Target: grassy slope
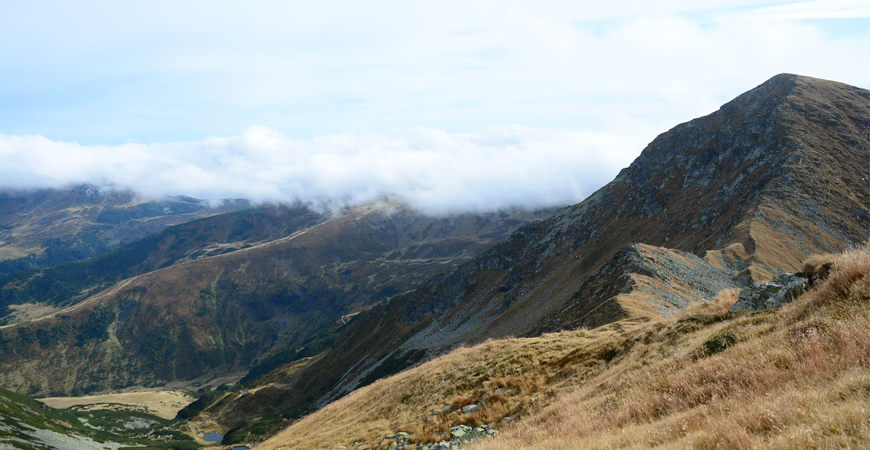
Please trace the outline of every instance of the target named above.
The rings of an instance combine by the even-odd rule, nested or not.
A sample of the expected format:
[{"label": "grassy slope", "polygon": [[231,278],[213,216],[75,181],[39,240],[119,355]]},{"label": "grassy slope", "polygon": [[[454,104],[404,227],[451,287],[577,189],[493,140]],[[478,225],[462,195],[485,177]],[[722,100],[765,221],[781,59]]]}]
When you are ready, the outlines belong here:
[{"label": "grassy slope", "polygon": [[[870,445],[870,344],[870,247],[840,256],[830,277],[821,285],[780,310],[733,316],[726,309],[736,298],[736,290],[722,292],[714,302],[700,306],[671,321],[621,322],[595,329],[549,334],[534,338],[491,341],[472,348],[462,348],[413,369],[364,388],[299,421],[267,441],[260,449],[334,447],[341,445],[386,448],[393,442],[384,436],[400,431],[410,432],[421,442],[436,440],[450,425],[490,423],[520,413],[521,422],[503,426],[500,436],[480,442],[474,448],[492,449],[515,448],[550,449],[567,448],[770,448],[865,447]],[[485,395],[482,409],[469,415],[456,410],[481,399]],[[736,342],[725,348],[713,344],[727,342],[730,335]],[[445,404],[454,406],[451,412],[442,411]]]},{"label": "grassy slope", "polygon": [[63,446],[78,448],[99,448],[96,443],[117,443],[123,448],[152,449],[195,449],[200,447],[194,440],[180,431],[174,422],[141,412],[131,411],[76,411],[51,408],[35,400],[0,388],[0,448],[18,448],[27,450],[59,448]]}]

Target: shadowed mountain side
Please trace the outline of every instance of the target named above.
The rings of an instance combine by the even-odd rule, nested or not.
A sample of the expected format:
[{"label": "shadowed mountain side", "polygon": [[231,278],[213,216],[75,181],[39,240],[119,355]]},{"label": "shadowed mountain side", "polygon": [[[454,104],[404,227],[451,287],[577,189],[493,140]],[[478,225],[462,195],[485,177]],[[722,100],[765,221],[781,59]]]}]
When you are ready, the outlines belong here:
[{"label": "shadowed mountain side", "polygon": [[[333,330],[355,314],[396,293],[415,287],[432,275],[456,267],[536,215],[519,212],[434,218],[424,217],[394,203],[358,207],[321,220],[306,213],[275,215],[284,218],[259,222],[260,227],[311,219],[314,223],[303,222],[287,237],[226,253],[189,254],[170,266],[125,279],[45,319],[0,330],[0,385],[31,394],[59,394],[80,393],[136,385],[154,386],[176,381],[207,380],[233,373],[241,373],[276,354],[292,354],[301,347],[334,340]],[[215,238],[213,222],[233,218],[212,218],[193,225],[198,232],[190,235],[169,229],[167,236],[183,236],[190,241],[199,241],[201,236]],[[143,255],[143,261],[163,261],[162,252],[184,247],[176,244],[151,246],[154,253]],[[229,215],[236,217],[272,213],[256,210]]]},{"label": "shadowed mountain side", "polygon": [[587,278],[570,301],[557,311],[541,321],[525,335],[534,336],[562,328],[577,328],[576,323],[586,327],[593,327],[608,323],[620,318],[643,316],[672,317],[696,302],[708,301],[721,291],[740,287],[740,283],[732,277],[731,272],[713,266],[699,257],[689,253],[641,244],[631,244],[621,250],[603,267],[595,274]]},{"label": "shadowed mountain side", "polygon": [[[323,405],[375,379],[398,371],[429,355],[437,355],[455,347],[492,338],[595,325],[637,313],[660,314],[685,302],[708,298],[708,289],[690,285],[699,278],[672,282],[616,267],[610,281],[602,269],[625,246],[637,242],[707,257],[707,262],[735,277],[734,282],[768,279],[780,271],[793,271],[808,254],[839,251],[868,237],[870,195],[864,171],[870,162],[870,91],[843,84],[783,73],[735,99],[711,114],[674,127],[656,138],[629,167],[584,202],[562,210],[548,220],[520,228],[508,238],[451,273],[434,278],[415,291],[394,298],[364,314],[342,331],[334,347],[291,376],[282,386],[242,399],[239,409],[252,413],[289,411],[289,416]],[[700,260],[682,253],[636,245],[635,256],[657,254],[650,264],[665,260],[685,260],[679,265],[701,267]],[[620,278],[635,285],[625,294]],[[722,286],[729,284],[721,274],[713,278]],[[228,424],[238,419],[227,415]]]},{"label": "shadowed mountain side", "polygon": [[[0,279],[0,314],[6,306],[19,311],[14,305],[70,306],[107,287],[122,280],[172,265],[183,259],[193,259],[231,252],[253,244],[285,237],[322,221],[326,218],[301,205],[290,206],[280,205],[236,212],[193,221],[169,228],[159,233],[113,251],[87,260],[35,272],[23,272]],[[0,324],[11,324],[23,320],[15,315],[0,318]]]},{"label": "shadowed mountain side", "polygon": [[93,186],[84,185],[64,189],[8,190],[0,192],[0,276],[33,269],[41,269],[88,258],[136,241],[170,226],[213,215],[249,208],[250,204],[243,200],[227,200],[215,205],[194,198],[178,196],[155,199],[142,198],[129,191],[102,190]]}]

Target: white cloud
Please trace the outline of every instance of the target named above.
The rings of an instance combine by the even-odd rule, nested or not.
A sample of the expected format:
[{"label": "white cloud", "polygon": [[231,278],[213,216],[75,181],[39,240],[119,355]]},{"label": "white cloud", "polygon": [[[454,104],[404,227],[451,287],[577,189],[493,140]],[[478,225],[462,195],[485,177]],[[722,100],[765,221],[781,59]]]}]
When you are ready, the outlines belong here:
[{"label": "white cloud", "polygon": [[632,131],[581,132],[555,129],[537,129],[517,126],[491,129],[479,134],[450,134],[438,129],[417,128],[400,135],[331,135],[308,140],[294,140],[265,127],[251,127],[240,137],[210,138],[197,142],[141,145],[91,146],[53,141],[41,136],[0,136],[0,157],[5,162],[0,172],[0,188],[42,187],[84,183],[130,189],[156,196],[182,193],[206,199],[243,197],[259,201],[304,201],[337,206],[364,203],[387,197],[403,200],[423,211],[434,214],[474,210],[493,210],[509,207],[532,208],[576,203],[606,182],[633,159],[653,132],[638,126]]},{"label": "white cloud", "polygon": [[785,20],[789,21],[802,20],[831,19],[863,19],[870,18],[870,5],[864,0],[813,0],[761,8],[746,16],[758,20]]},{"label": "white cloud", "polygon": [[716,0],[611,1],[503,0],[411,2],[393,0],[345,1],[210,0],[127,2],[33,0],[7,4],[0,17],[0,143],[0,184],[31,187],[81,182],[130,186],[150,193],[221,197],[358,201],[383,195],[398,195],[432,211],[573,202],[605,183],[658,132],[715,110],[723,103],[778,73],[790,72],[870,87],[870,17],[865,1]]}]

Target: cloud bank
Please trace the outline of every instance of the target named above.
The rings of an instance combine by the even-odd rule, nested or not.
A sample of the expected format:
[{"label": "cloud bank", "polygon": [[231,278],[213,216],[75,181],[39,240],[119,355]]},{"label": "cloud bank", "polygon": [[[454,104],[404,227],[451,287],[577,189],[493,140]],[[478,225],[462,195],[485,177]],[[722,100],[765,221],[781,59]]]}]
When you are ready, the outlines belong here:
[{"label": "cloud bank", "polygon": [[706,113],[780,72],[797,73],[867,87],[870,83],[870,10],[866,0],[741,0],[687,1],[442,0],[435,2],[322,0],[317,2],[288,0],[159,0],[136,2],[34,0],[5,4],[0,17],[0,187],[41,187],[83,183],[130,188],[150,195],[183,194],[206,198],[243,197],[263,201],[307,201],[345,205],[385,196],[398,197],[428,211],[475,210],[515,206],[535,207],[576,202],[608,181],[659,132]]},{"label": "cloud bank", "polygon": [[589,132],[521,127],[492,128],[480,134],[452,134],[436,129],[418,128],[399,135],[333,135],[304,140],[293,139],[266,127],[250,127],[241,137],[209,138],[194,142],[92,146],[51,140],[42,136],[0,135],[0,188],[40,188],[85,183],[114,188],[127,188],[151,196],[183,194],[205,199],[242,198],[263,202],[306,202],[336,207],[366,203],[387,197],[403,201],[428,214],[495,210],[513,207],[530,209],[576,203],[612,178],[623,167],[629,164],[651,137],[651,130],[623,123],[625,130]]}]

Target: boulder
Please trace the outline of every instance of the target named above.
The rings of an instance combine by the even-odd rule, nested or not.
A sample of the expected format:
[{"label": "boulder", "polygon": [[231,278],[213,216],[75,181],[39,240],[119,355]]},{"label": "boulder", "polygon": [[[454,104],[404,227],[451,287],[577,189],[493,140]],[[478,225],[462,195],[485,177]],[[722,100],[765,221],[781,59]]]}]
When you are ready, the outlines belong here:
[{"label": "boulder", "polygon": [[462,413],[465,414],[470,414],[475,412],[480,409],[481,405],[479,404],[472,404],[466,406],[462,408]]},{"label": "boulder", "polygon": [[796,274],[786,273],[775,277],[773,281],[745,288],[741,290],[738,301],[728,309],[732,313],[743,311],[757,311],[780,307],[785,303],[789,303],[807,290],[809,284],[807,279]]}]

